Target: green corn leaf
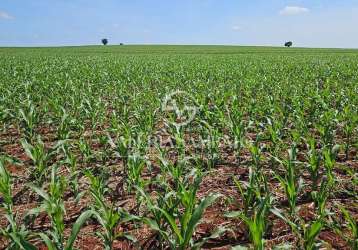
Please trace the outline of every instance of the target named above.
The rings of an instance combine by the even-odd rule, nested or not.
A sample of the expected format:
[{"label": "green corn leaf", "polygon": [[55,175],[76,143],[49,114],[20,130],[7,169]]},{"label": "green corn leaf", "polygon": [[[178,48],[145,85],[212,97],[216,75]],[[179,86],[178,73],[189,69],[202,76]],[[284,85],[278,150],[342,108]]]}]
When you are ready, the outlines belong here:
[{"label": "green corn leaf", "polygon": [[93,211],[89,210],[84,212],[83,212],[76,221],[72,228],[72,230],[66,245],[65,250],[71,250],[76,239],[80,230],[82,227],[86,222],[88,220],[94,215]]},{"label": "green corn leaf", "polygon": [[235,218],[240,217],[240,215],[243,213],[240,211],[232,211],[234,212],[229,212],[225,213],[225,217],[231,218]]},{"label": "green corn leaf", "polygon": [[183,238],[179,229],[177,225],[176,226],[175,218],[170,215],[164,210],[160,208],[156,207],[157,210],[161,211],[161,212],[165,217],[167,221],[171,227],[173,231],[176,235],[180,242],[184,241],[183,240]]},{"label": "green corn leaf", "polygon": [[299,229],[297,225],[284,216],[280,210],[276,208],[271,208],[270,211],[279,218],[281,219],[291,226],[291,228],[295,230],[297,232],[298,232],[298,228]]},{"label": "green corn leaf", "polygon": [[100,224],[101,224],[103,228],[106,228],[107,224],[105,220],[101,215],[101,214],[96,211],[92,209],[91,210],[91,211],[94,217],[96,217],[96,218]]},{"label": "green corn leaf", "polygon": [[248,248],[243,246],[237,245],[239,246],[235,246],[230,249],[232,250],[247,250]]},{"label": "green corn leaf", "polygon": [[225,232],[230,231],[232,231],[227,228],[223,227],[219,227],[208,237],[206,237],[202,239],[198,242],[194,244],[192,248],[193,250],[198,249],[200,249],[207,241],[211,239],[215,239],[219,237],[225,233]]},{"label": "green corn leaf", "polygon": [[37,250],[38,248],[32,244],[25,240],[21,240],[21,243],[24,249],[27,250]]},{"label": "green corn leaf", "polygon": [[39,188],[36,186],[32,184],[28,184],[26,185],[35,191],[35,192],[47,201],[51,200],[50,199],[50,198],[46,192],[40,188]]},{"label": "green corn leaf", "polygon": [[357,223],[352,217],[350,214],[344,207],[341,206],[339,207],[342,212],[344,216],[346,221],[348,222],[349,226],[352,231],[353,235],[353,237],[358,238],[358,230]]},{"label": "green corn leaf", "polygon": [[294,249],[292,245],[290,244],[280,244],[282,245],[275,246],[274,245],[273,250],[289,250]]},{"label": "green corn leaf", "polygon": [[310,226],[310,227],[308,235],[308,239],[313,240],[318,235],[321,230],[323,225],[321,221],[320,220],[315,222]]},{"label": "green corn leaf", "polygon": [[185,245],[188,244],[193,234],[197,224],[198,224],[206,208],[212,205],[221,195],[217,194],[215,195],[210,195],[202,200],[200,204],[196,207],[192,216],[188,224],[187,230],[185,233],[184,239],[185,239],[184,243]]},{"label": "green corn leaf", "polygon": [[22,242],[18,235],[15,233],[13,232],[8,234],[13,242],[16,243],[17,246],[24,248],[24,245],[23,247]]},{"label": "green corn leaf", "polygon": [[156,221],[153,220],[149,218],[143,218],[142,221],[149,226],[150,226],[150,228],[156,231],[161,231],[160,227],[159,226]]},{"label": "green corn leaf", "polygon": [[55,245],[54,245],[50,239],[46,234],[42,233],[38,233],[38,235],[43,241],[46,245],[48,249],[49,250],[57,250]]}]

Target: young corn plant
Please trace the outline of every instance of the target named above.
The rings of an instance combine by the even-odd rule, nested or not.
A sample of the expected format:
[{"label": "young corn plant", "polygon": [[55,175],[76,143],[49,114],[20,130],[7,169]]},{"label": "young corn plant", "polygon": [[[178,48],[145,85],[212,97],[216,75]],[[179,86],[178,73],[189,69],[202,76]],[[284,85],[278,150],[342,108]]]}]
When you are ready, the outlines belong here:
[{"label": "young corn plant", "polygon": [[70,125],[70,118],[68,114],[64,108],[62,107],[61,106],[62,115],[59,126],[58,125],[57,132],[57,138],[60,140],[64,140],[69,139],[71,130]]},{"label": "young corn plant", "polygon": [[186,159],[180,160],[175,163],[173,163],[162,157],[160,157],[160,167],[162,171],[162,173],[169,176],[172,180],[172,189],[176,190],[179,188],[179,184],[185,182],[183,183],[187,183],[188,179],[185,177],[189,174],[188,171],[187,167],[188,163]]},{"label": "young corn plant", "polygon": [[102,149],[100,153],[100,158],[102,162],[102,165],[105,166],[108,161],[109,160],[111,156],[111,152],[110,147],[108,136],[104,135],[101,135],[99,138],[99,144],[100,144]]},{"label": "young corn plant", "polygon": [[208,155],[209,163],[209,169],[211,169],[215,167],[218,163],[220,160],[220,141],[221,135],[220,131],[216,128],[213,128],[208,131],[209,135],[208,145],[209,157]]},{"label": "young corn plant", "polygon": [[267,184],[268,182],[265,175],[261,171],[255,170],[260,168],[261,154],[258,145],[256,144],[250,146],[253,162],[249,169],[249,178],[247,182],[234,180],[237,187],[241,195],[244,209],[243,211],[238,211],[227,213],[226,216],[230,218],[240,218],[245,223],[249,230],[249,234],[251,242],[253,245],[254,249],[264,249],[264,238],[267,227],[266,224],[266,219],[273,200],[269,194],[269,190]]},{"label": "young corn plant", "polygon": [[269,146],[269,151],[271,155],[270,162],[271,160],[271,166],[274,167],[274,163],[275,163],[274,157],[278,157],[279,153],[281,147],[280,147],[282,142],[281,138],[282,136],[283,124],[282,124],[278,121],[274,121],[274,118],[270,117],[271,118],[267,118],[267,129],[268,131],[271,144]]},{"label": "young corn plant", "polygon": [[173,135],[175,144],[175,148],[178,154],[178,158],[182,160],[183,159],[186,157],[186,144],[184,136],[184,132],[182,128],[181,127],[175,130],[174,129]]},{"label": "young corn plant", "polygon": [[291,217],[292,216],[296,213],[296,205],[299,194],[301,189],[303,185],[303,181],[297,174],[297,163],[296,158],[297,154],[297,150],[295,145],[292,145],[291,149],[288,151],[289,157],[287,160],[282,160],[276,159],[284,166],[285,170],[285,176],[283,177],[275,172],[275,176],[280,183],[281,186],[284,190],[289,204]]},{"label": "young corn plant", "polygon": [[237,187],[240,193],[244,199],[243,200],[244,211],[247,216],[250,209],[254,207],[268,191],[267,181],[265,176],[262,171],[262,154],[261,149],[259,145],[259,137],[254,143],[248,143],[246,142],[250,152],[252,161],[249,167],[249,177],[248,181],[240,181],[234,180]]},{"label": "young corn plant", "polygon": [[319,249],[317,242],[317,237],[323,228],[324,226],[324,217],[320,216],[314,220],[307,223],[302,219],[297,217],[295,221],[290,220],[282,211],[275,208],[269,210],[279,218],[286,222],[290,226],[292,231],[298,238],[298,249],[312,250]]},{"label": "young corn plant", "polygon": [[[126,126],[124,126],[124,130],[123,135],[119,136],[116,141],[116,142],[113,141],[110,135],[107,135],[108,139],[108,142],[112,148],[115,152],[116,156],[120,158],[122,160],[123,166],[123,179],[127,179],[128,175],[128,161],[131,154],[132,156],[132,147],[133,139],[131,133],[131,129]],[[125,190],[125,187],[122,188]]]},{"label": "young corn plant", "polygon": [[77,203],[84,193],[82,190],[82,192],[80,191],[79,182],[78,180],[81,173],[81,172],[78,168],[78,163],[77,158],[75,154],[71,152],[70,148],[66,145],[62,145],[62,150],[64,153],[65,157],[64,161],[64,165],[67,166],[69,173],[68,184],[75,198],[75,200]]},{"label": "young corn plant", "polygon": [[241,113],[237,107],[238,105],[238,100],[239,99],[235,98],[234,102],[234,106],[231,110],[227,109],[227,112],[229,116],[229,121],[231,133],[233,135],[235,144],[234,145],[235,150],[236,154],[236,157],[240,164],[240,158],[242,148],[243,150],[244,144],[244,139],[246,131],[245,123],[244,123],[242,111]]},{"label": "young corn plant", "polygon": [[[340,206],[340,210],[342,213],[346,222],[347,226],[351,233],[351,236],[349,237],[344,236],[349,243],[353,250],[357,250],[358,248],[358,227],[357,222],[354,218],[344,207]],[[341,232],[340,233],[341,235],[345,235]]]},{"label": "young corn plant", "polygon": [[58,147],[62,144],[60,143],[56,144],[55,146],[49,149],[46,148],[44,143],[39,136],[36,143],[32,144],[31,144],[26,140],[25,139],[21,140],[22,147],[24,148],[26,155],[32,160],[34,167],[35,165],[34,171],[31,171],[31,175],[35,180],[38,185],[42,185],[45,179],[49,169],[51,162],[51,161],[57,152]]},{"label": "young corn plant", "polygon": [[94,158],[95,157],[90,146],[88,142],[85,138],[81,138],[78,142],[78,147],[81,153],[82,159],[83,162],[87,163],[91,162]]},{"label": "young corn plant", "polygon": [[326,208],[326,203],[332,190],[333,190],[334,185],[334,181],[333,180],[329,178],[323,177],[320,186],[318,190],[311,193],[312,198],[314,202],[317,214],[323,217],[327,215]]},{"label": "young corn plant", "polygon": [[322,179],[320,185],[319,190],[317,185],[316,190],[312,191],[311,194],[313,200],[315,204],[315,208],[316,208],[319,215],[324,216],[326,215],[325,206],[331,192],[332,192],[335,185],[335,178],[333,172],[333,170],[335,163],[336,154],[339,148],[339,146],[337,146],[332,149],[328,149],[328,148],[323,149],[323,159],[325,170],[325,174]]},{"label": "young corn plant", "polygon": [[174,191],[172,189],[161,177],[157,177],[156,185],[160,186],[156,192],[155,199],[150,194],[146,193],[143,189],[137,187],[138,192],[148,212],[152,216],[148,217],[144,216],[141,218],[139,220],[148,225],[153,229],[156,233],[155,237],[157,244],[154,248],[164,249],[168,238],[166,233],[169,229],[169,226],[166,222],[164,214],[158,209],[159,207],[163,210],[171,214],[176,213],[178,206],[179,202]]},{"label": "young corn plant", "polygon": [[337,112],[331,111],[325,111],[321,116],[320,120],[320,124],[317,125],[317,129],[322,139],[323,145],[326,147],[332,147],[334,140],[335,127],[337,122],[336,115]]},{"label": "young corn plant", "polygon": [[[144,220],[152,229],[158,231],[160,234],[162,239],[164,239],[168,245],[170,249],[177,249],[184,250],[190,248],[195,249],[203,244],[203,242],[193,242],[193,235],[197,226],[201,219],[206,208],[212,205],[220,195],[209,195],[198,203],[196,195],[202,179],[202,173],[193,173],[194,181],[191,183],[186,181],[177,183],[177,190],[170,194],[177,198],[176,202],[172,203],[172,206],[159,207],[150,202],[149,210],[154,211],[154,216],[157,216],[157,221],[146,217]],[[166,199],[164,200],[168,200],[169,193]],[[158,225],[158,217],[160,219]]]},{"label": "young corn plant", "polygon": [[[12,118],[12,113],[11,109],[8,108],[6,104],[1,104],[0,107],[0,120],[1,121],[0,131],[6,131],[9,123],[10,125],[11,116]],[[0,99],[2,99],[1,96]]]},{"label": "young corn plant", "polygon": [[202,145],[199,146],[203,148],[204,155],[203,156],[203,160],[205,160],[208,169],[212,169],[219,162],[220,158],[220,152],[219,150],[221,134],[218,128],[210,125],[205,121],[202,120],[201,123],[202,127],[201,131]]},{"label": "young corn plant", "polygon": [[354,131],[357,130],[358,119],[358,115],[357,112],[353,113],[351,106],[345,106],[342,113],[341,118],[343,125],[343,132],[346,139],[345,138],[344,148],[346,159],[347,160],[348,160],[350,147],[352,146],[354,137]]},{"label": "young corn plant", "polygon": [[132,154],[131,150],[133,141],[132,130],[128,126],[124,126],[124,131],[122,135],[117,139],[116,146],[116,150],[119,155],[119,156],[123,162],[123,166],[126,166],[128,161],[129,156]]},{"label": "young corn plant", "polygon": [[105,195],[108,191],[102,179],[94,176],[88,171],[86,174],[90,181],[90,193],[94,202],[91,206],[91,210],[92,215],[96,218],[103,228],[103,232],[98,232],[98,236],[103,240],[105,249],[109,250],[113,249],[113,241],[119,238],[123,238],[127,239],[131,241],[136,241],[133,237],[125,232],[116,232],[116,229],[119,224],[129,222],[135,218],[127,213],[124,209],[120,208],[116,208],[114,203],[110,204],[106,203]]},{"label": "young corn plant", "polygon": [[142,178],[142,172],[146,165],[146,161],[140,156],[136,154],[131,156],[130,156],[128,160],[127,167],[128,176],[126,182],[127,180],[127,190],[130,194],[132,191],[134,186],[135,187],[144,188],[145,184],[144,180]]},{"label": "young corn plant", "polygon": [[12,188],[12,179],[5,167],[5,160],[2,158],[0,158],[0,198],[2,201],[0,204],[0,208],[3,208],[5,213],[4,217],[5,217],[8,223],[6,227],[0,229],[0,237],[4,237],[4,238],[9,240],[9,244],[5,249],[12,249],[17,250],[24,249],[33,250],[38,249],[28,241],[32,238],[30,232],[26,229],[24,225],[19,226],[16,221],[16,214],[13,209]]},{"label": "young corn plant", "polygon": [[262,200],[265,196],[268,191],[267,182],[267,180],[265,176],[260,172],[255,171],[253,167],[249,167],[249,178],[247,182],[234,179],[235,184],[239,191],[242,198],[243,205],[244,209],[244,215],[248,216],[250,215],[250,211],[256,207]]},{"label": "young corn plant", "polygon": [[251,155],[252,161],[252,165],[254,169],[254,171],[258,171],[257,172],[261,171],[262,167],[262,152],[259,144],[260,140],[260,136],[258,135],[256,139],[253,143],[247,143]]},{"label": "young corn plant", "polygon": [[265,234],[267,227],[266,221],[273,199],[268,194],[258,202],[256,206],[251,209],[250,213],[247,213],[240,211],[231,212],[226,214],[226,217],[231,218],[239,218],[245,223],[248,228],[251,242],[253,245],[253,249],[258,250],[263,250],[265,246]]},{"label": "young corn plant", "polygon": [[329,148],[328,147],[323,149],[323,154],[324,162],[323,164],[326,171],[327,179],[328,177],[329,181],[334,181],[334,175],[333,170],[335,166],[336,162],[337,153],[339,152],[340,148],[340,146],[338,145],[333,146],[335,147]]},{"label": "young corn plant", "polygon": [[51,228],[45,233],[41,233],[43,232],[37,234],[43,241],[49,249],[58,250],[69,250],[73,249],[73,246],[80,230],[84,223],[93,215],[93,211],[87,211],[81,214],[74,224],[70,236],[66,242],[64,233],[65,227],[65,223],[64,219],[66,214],[63,197],[67,184],[63,176],[58,176],[57,171],[57,167],[53,166],[51,174],[51,181],[49,185],[49,189],[47,193],[42,189],[32,184],[27,185],[36,192],[43,200],[41,205],[37,208],[33,209],[28,212],[28,216],[35,215],[35,216],[42,212],[46,212],[49,217],[51,224]]},{"label": "young corn plant", "polygon": [[35,134],[35,129],[37,124],[39,120],[39,115],[36,111],[35,107],[31,100],[30,100],[28,96],[28,100],[27,100],[24,108],[19,110],[20,115],[21,119],[20,122],[20,126],[23,131],[26,140],[30,141],[31,142]]},{"label": "young corn plant", "polygon": [[309,170],[312,183],[312,192],[316,192],[318,187],[318,182],[320,178],[320,172],[319,172],[322,159],[321,153],[320,152],[317,148],[317,143],[315,139],[311,137],[308,141],[308,166],[308,170]]}]

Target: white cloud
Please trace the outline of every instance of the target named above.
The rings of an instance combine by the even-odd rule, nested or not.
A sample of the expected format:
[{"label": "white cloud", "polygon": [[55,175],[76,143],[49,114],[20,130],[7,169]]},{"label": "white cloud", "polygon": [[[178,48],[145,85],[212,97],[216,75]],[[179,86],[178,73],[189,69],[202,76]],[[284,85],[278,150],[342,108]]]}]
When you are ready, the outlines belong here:
[{"label": "white cloud", "polygon": [[14,17],[7,13],[8,12],[2,11],[0,9],[0,19],[13,19]]},{"label": "white cloud", "polygon": [[232,27],[232,30],[235,31],[240,31],[242,28],[239,26],[236,25]]},{"label": "white cloud", "polygon": [[289,16],[302,14],[310,12],[309,11],[309,9],[304,7],[294,6],[286,6],[286,7],[282,9],[279,13],[280,15]]}]

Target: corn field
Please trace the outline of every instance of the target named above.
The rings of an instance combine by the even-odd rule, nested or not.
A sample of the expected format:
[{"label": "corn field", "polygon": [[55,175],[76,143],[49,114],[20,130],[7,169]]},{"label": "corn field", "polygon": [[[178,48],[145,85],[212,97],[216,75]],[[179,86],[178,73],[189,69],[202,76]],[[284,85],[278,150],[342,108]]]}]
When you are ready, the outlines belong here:
[{"label": "corn field", "polygon": [[61,48],[1,48],[0,54],[0,249],[182,249],[358,249],[358,50],[204,46],[90,46]]}]

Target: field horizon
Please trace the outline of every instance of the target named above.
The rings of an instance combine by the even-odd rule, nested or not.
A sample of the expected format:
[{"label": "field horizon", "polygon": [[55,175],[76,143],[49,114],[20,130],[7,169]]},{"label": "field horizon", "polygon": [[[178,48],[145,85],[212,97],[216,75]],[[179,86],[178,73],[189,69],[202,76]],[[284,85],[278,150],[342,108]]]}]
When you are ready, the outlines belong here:
[{"label": "field horizon", "polygon": [[105,45],[99,44],[93,44],[71,45],[48,45],[40,46],[36,45],[26,46],[27,45],[19,46],[0,46],[0,49],[4,49],[19,48],[27,49],[35,48],[39,49],[54,48],[54,49],[59,48],[80,48],[103,47],[161,47],[165,48],[170,47],[191,47],[196,48],[194,47],[208,48],[212,47],[223,48],[227,47],[236,48],[245,48],[270,49],[268,48],[277,49],[287,49],[291,50],[300,49],[304,49],[315,50],[313,49],[322,50],[358,50],[358,48],[352,47],[319,47],[299,46],[295,46],[288,48],[282,45],[251,45],[229,44],[163,44],[147,44],[143,43],[133,44],[125,44],[121,45],[119,44],[109,44]]}]

